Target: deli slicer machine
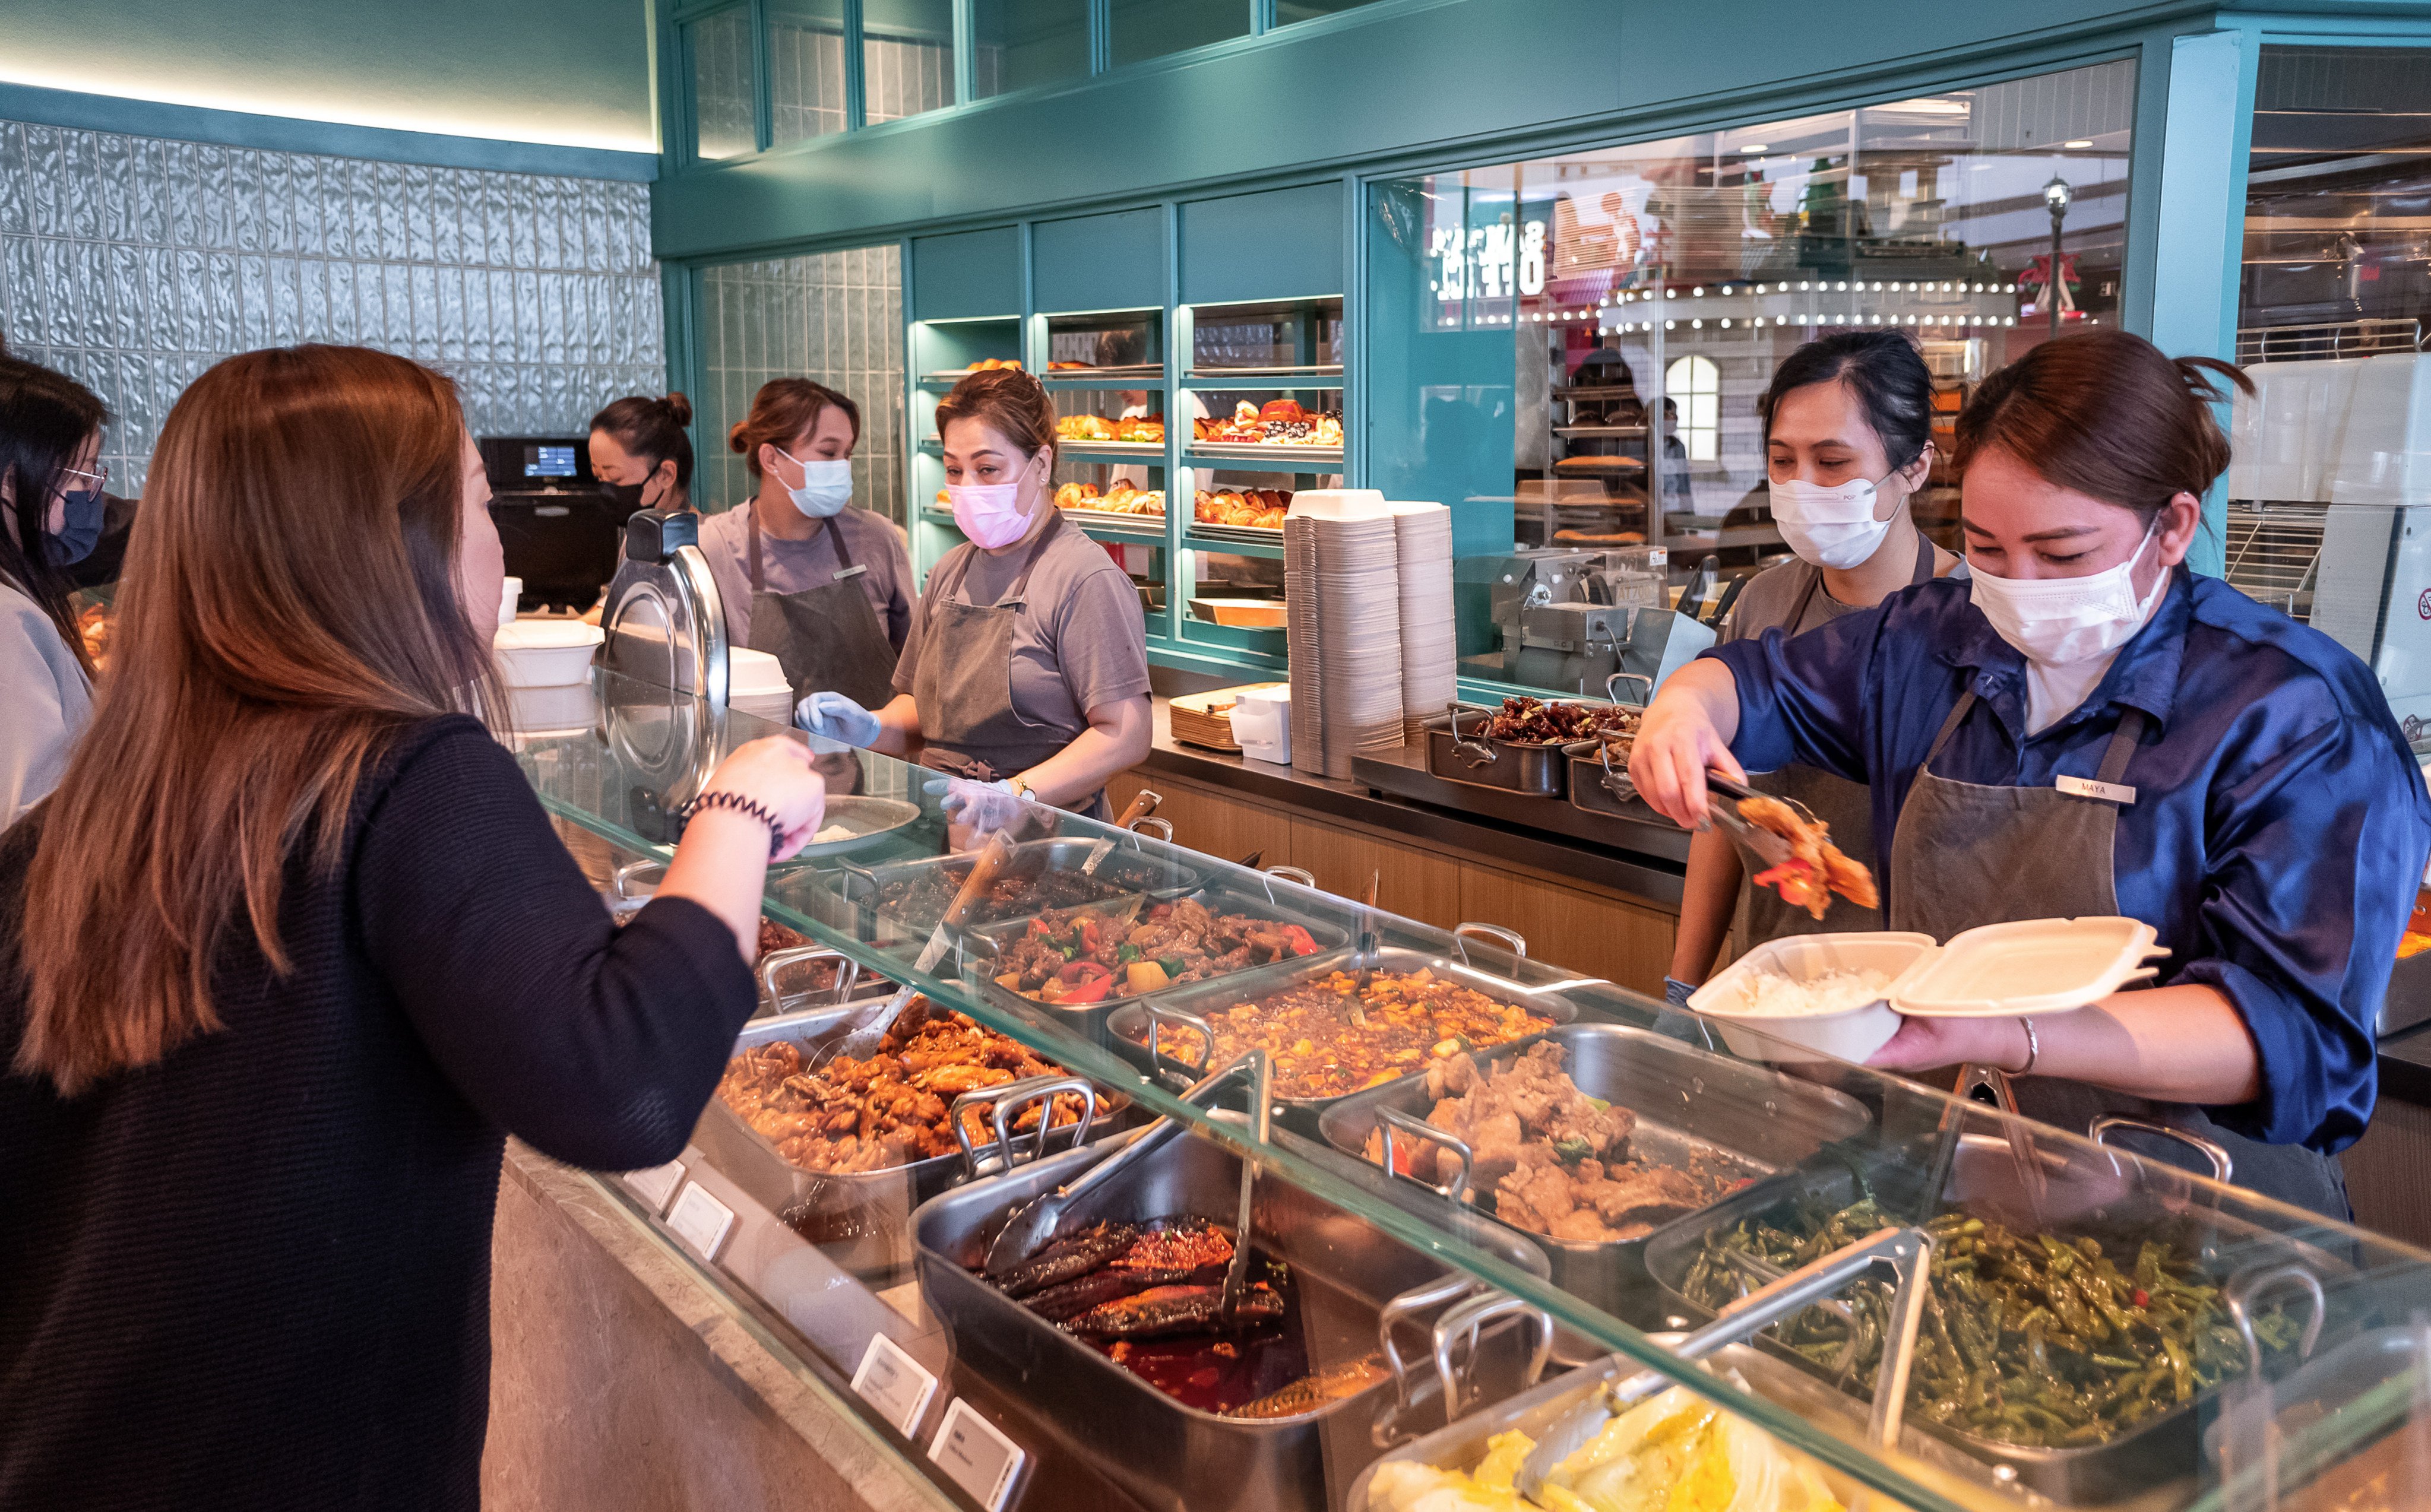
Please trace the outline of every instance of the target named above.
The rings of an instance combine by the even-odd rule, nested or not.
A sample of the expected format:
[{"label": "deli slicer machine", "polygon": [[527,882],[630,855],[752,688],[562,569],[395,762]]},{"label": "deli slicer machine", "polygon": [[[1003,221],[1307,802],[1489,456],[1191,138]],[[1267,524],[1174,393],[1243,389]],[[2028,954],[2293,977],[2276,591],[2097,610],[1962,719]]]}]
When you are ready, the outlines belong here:
[{"label": "deli slicer machine", "polygon": [[1457,563],[1462,593],[1484,596],[1500,640],[1462,657],[1467,675],[1578,694],[1601,696],[1612,674],[1622,672],[1659,684],[1716,641],[1713,629],[1669,607],[1663,547],[1639,547],[1621,550],[1522,549],[1502,557],[1466,558]]}]

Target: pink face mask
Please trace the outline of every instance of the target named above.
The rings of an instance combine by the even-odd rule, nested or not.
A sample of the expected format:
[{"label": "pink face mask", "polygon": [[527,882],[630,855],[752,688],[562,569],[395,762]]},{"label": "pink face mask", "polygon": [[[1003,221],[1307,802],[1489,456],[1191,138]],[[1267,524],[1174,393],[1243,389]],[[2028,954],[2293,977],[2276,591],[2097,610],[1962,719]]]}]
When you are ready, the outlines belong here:
[{"label": "pink face mask", "polygon": [[947,490],[956,524],[965,537],[984,550],[997,550],[1020,540],[1032,522],[1020,506],[1021,486],[1018,482],[991,485],[949,484]]}]

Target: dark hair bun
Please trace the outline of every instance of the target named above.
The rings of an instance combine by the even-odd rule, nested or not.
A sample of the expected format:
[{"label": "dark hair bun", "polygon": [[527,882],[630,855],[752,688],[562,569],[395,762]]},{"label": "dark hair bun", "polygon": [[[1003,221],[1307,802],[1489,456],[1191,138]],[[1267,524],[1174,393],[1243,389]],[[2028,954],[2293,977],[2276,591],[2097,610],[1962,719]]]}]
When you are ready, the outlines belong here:
[{"label": "dark hair bun", "polygon": [[1844,331],[1802,344],[1779,365],[1758,407],[1767,438],[1777,407],[1790,392],[1813,385],[1838,381],[1853,392],[1894,471],[1912,465],[1932,441],[1933,379],[1915,342],[1902,331]]},{"label": "dark hair bun", "polygon": [[679,427],[689,426],[693,418],[693,408],[686,395],[679,391],[672,391],[665,395],[662,402],[673,424]]}]

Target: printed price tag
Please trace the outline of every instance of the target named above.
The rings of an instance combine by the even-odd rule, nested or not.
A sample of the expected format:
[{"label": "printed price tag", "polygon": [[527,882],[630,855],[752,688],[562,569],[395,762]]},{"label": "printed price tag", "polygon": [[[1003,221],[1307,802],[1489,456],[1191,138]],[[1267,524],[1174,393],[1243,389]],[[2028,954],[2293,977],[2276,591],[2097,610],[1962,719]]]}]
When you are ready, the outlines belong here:
[{"label": "printed price tag", "polygon": [[668,1227],[707,1259],[713,1261],[736,1221],[733,1211],[696,1182],[687,1184],[665,1218]]},{"label": "printed price tag", "polygon": [[873,1335],[851,1382],[852,1388],[909,1437],[915,1432],[938,1386],[938,1380],[885,1334]]},{"label": "printed price tag", "polygon": [[951,1478],[991,1512],[1000,1512],[1007,1504],[1026,1455],[1022,1449],[969,1407],[967,1402],[958,1398],[950,1404],[930,1451],[930,1458]]},{"label": "printed price tag", "polygon": [[644,1199],[653,1216],[663,1215],[669,1201],[685,1176],[685,1168],[679,1160],[653,1168],[628,1172],[625,1179],[631,1189]]}]

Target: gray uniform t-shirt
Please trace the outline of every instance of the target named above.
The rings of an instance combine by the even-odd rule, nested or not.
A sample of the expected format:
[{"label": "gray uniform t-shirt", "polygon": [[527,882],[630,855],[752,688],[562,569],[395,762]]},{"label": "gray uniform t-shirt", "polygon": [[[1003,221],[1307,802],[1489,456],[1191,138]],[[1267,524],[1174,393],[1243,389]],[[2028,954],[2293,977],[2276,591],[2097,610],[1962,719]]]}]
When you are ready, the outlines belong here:
[{"label": "gray uniform t-shirt", "polygon": [[[902,535],[891,522],[869,510],[850,507],[828,521],[828,527],[807,540],[782,540],[763,531],[761,540],[764,585],[771,592],[794,593],[830,585],[842,563],[836,551],[833,532],[842,529],[855,564],[867,569],[858,578],[890,642],[900,652],[910,628],[914,600],[911,565]],[[748,647],[752,595],[749,572],[748,502],[702,518],[698,543],[722,595],[730,644]]]},{"label": "gray uniform t-shirt", "polygon": [[[1756,573],[1740,594],[1717,636],[1718,643],[1755,639],[1768,629],[1779,627],[1789,637],[1812,630],[1855,609],[1835,599],[1819,580],[1821,569],[1795,557]],[[1785,623],[1797,607],[1810,582],[1815,584],[1797,625]],[[1953,569],[1950,577],[1963,581],[1969,574],[1963,559]]]},{"label": "gray uniform t-shirt", "polygon": [[[1144,615],[1135,586],[1099,543],[1067,525],[1047,545],[1031,573],[1026,595],[1027,611],[1016,620],[1010,686],[1014,707],[1028,722],[1078,731],[1087,724],[1086,711],[1149,692]],[[1027,557],[1027,547],[995,556],[977,552],[953,596],[958,604],[988,606],[1009,595]],[[897,692],[912,692],[924,648],[923,614],[915,614],[892,684]],[[931,589],[954,571],[951,555],[930,572]]]}]

